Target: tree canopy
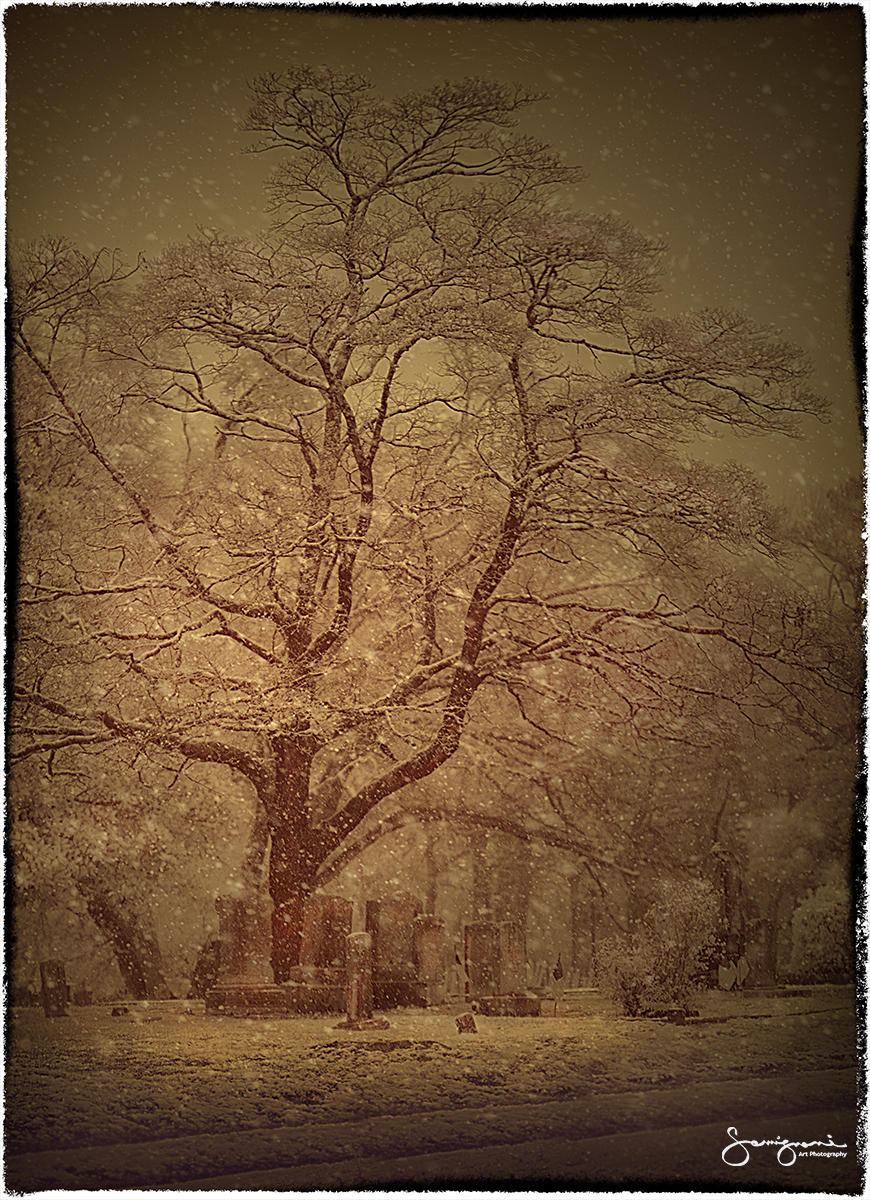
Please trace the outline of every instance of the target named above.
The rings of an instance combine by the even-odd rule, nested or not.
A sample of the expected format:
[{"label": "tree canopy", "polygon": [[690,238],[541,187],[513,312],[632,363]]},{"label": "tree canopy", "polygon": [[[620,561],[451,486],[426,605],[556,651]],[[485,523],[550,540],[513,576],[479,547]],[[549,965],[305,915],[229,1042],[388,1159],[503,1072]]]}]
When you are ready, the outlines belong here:
[{"label": "tree canopy", "polygon": [[[715,465],[703,447],[719,431],[788,435],[822,412],[801,353],[739,315],[715,309],[674,317],[652,309],[664,250],[614,217],[572,210],[579,173],[543,144],[518,132],[518,117],[537,97],[511,86],[472,80],[386,101],[358,77],[300,68],[256,80],[248,126],[258,152],[277,160],[268,188],[272,223],[257,240],[206,230],[131,270],[109,251],[88,255],[58,239],[20,250],[12,266],[15,409],[22,532],[12,751],[48,762],[121,744],[160,761],[213,763],[245,779],[267,817],[275,979],[286,979],[298,953],[302,902],[324,870],[419,794],[414,790],[472,741],[494,763],[526,734],[576,748],[580,772],[589,747],[707,744],[727,722],[761,732],[789,723],[810,738],[854,685],[819,604],[792,588],[779,566],[785,532],[752,474],[740,465]],[[552,813],[535,834],[597,862],[612,863],[608,849]]]}]

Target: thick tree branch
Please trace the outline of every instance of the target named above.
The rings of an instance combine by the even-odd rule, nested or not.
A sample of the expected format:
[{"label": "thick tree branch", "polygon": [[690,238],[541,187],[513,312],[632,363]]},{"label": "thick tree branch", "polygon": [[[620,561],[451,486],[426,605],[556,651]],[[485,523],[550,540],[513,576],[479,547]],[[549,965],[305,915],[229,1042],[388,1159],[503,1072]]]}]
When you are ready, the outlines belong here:
[{"label": "thick tree branch", "polygon": [[511,836],[523,843],[535,843],[566,851],[576,856],[579,861],[617,872],[627,878],[638,878],[638,872],[621,864],[606,854],[592,849],[588,843],[572,834],[541,822],[533,825],[524,824],[499,815],[452,807],[447,811],[424,808],[405,808],[378,819],[374,824],[361,830],[351,844],[342,847],[326,860],[318,875],[318,882],[321,886],[336,875],[365,849],[386,836],[418,823],[441,823],[460,828],[477,829],[491,829]]}]

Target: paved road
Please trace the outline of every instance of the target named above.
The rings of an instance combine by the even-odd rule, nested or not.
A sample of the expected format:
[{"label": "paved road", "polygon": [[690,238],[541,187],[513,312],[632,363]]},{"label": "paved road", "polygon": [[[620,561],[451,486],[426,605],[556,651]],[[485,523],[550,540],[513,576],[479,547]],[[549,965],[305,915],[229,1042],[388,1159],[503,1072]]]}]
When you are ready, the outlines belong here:
[{"label": "paved road", "polygon": [[[425,1184],[429,1189],[502,1188],[523,1184],[525,1189],[543,1188],[556,1183],[579,1190],[590,1184],[610,1183],[637,1190],[657,1184],[682,1183],[685,1189],[718,1187],[745,1190],[764,1188],[830,1193],[859,1193],[853,1114],[841,1111],[790,1117],[747,1120],[738,1133],[755,1141],[778,1140],[809,1142],[832,1140],[847,1147],[840,1158],[823,1149],[825,1157],[799,1156],[791,1167],[777,1163],[777,1147],[750,1148],[750,1161],[739,1168],[722,1162],[722,1152],[731,1142],[721,1121],[677,1128],[670,1127],[577,1140],[553,1138],[388,1159],[370,1157],[227,1175],[184,1182],[177,1190],[347,1190],[385,1188]],[[742,1151],[732,1146],[731,1153],[740,1159]]]},{"label": "paved road", "polygon": [[[857,1189],[854,1074],[847,1071],[822,1071],[775,1077],[710,1082],[648,1091],[474,1109],[395,1113],[359,1121],[241,1130],[234,1134],[210,1134],[15,1155],[7,1159],[6,1187],[20,1191],[148,1188],[194,1190],[356,1189],[373,1184],[426,1181],[431,1187],[442,1182],[532,1183],[600,1181],[644,1181],[717,1182],[744,1190],[765,1184],[797,1190],[845,1191]],[[759,1140],[800,1135],[802,1140],[847,1142],[848,1158],[803,1159],[788,1171],[774,1162],[770,1147],[752,1150],[751,1170],[726,1167],[721,1158],[729,1126],[736,1126],[741,1137]]]}]

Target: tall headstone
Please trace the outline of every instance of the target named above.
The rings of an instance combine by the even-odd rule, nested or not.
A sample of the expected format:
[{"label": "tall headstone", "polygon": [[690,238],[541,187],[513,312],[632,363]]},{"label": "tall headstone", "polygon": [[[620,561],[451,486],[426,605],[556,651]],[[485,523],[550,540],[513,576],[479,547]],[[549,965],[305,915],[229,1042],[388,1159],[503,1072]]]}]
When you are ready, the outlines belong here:
[{"label": "tall headstone", "polygon": [[358,1030],[389,1029],[389,1022],[381,1017],[376,1018],[373,1013],[372,960],[372,941],[370,933],[359,931],[348,934],[346,946],[347,978],[346,993],[346,1017],[337,1024],[336,1029]]},{"label": "tall headstone", "polygon": [[231,981],[240,976],[244,957],[244,946],[246,938],[245,906],[243,900],[233,896],[216,896],[214,903],[219,922],[218,937],[220,949],[218,956],[218,982]]},{"label": "tall headstone", "polygon": [[307,899],[304,908],[299,957],[299,970],[291,974],[294,979],[318,981],[337,973],[344,977],[347,960],[347,938],[352,929],[353,915],[353,903],[342,897],[314,894]]},{"label": "tall headstone", "polygon": [[526,945],[524,924],[519,921],[512,920],[500,923],[500,970],[497,990],[499,994],[515,994],[524,993],[526,989]]},{"label": "tall headstone", "polygon": [[342,897],[314,894],[305,901],[298,966],[291,968],[288,987],[294,1011],[305,1013],[341,1012],[345,1006],[346,997],[348,937],[353,927],[353,902]]},{"label": "tall headstone", "polygon": [[467,979],[464,961],[464,947],[462,942],[456,940],[451,943],[449,951],[450,959],[448,966],[448,995],[452,998],[465,998],[467,993]]},{"label": "tall headstone", "polygon": [[447,947],[444,922],[430,915],[418,915],[414,920],[414,946],[417,977],[424,987],[427,1004],[439,1004],[445,1001],[447,994]]},{"label": "tall headstone", "polygon": [[274,984],[270,963],[271,933],[270,902],[263,896],[250,897],[220,896],[214,901],[219,921],[219,951],[216,956],[217,980],[205,993],[206,1011],[217,1015],[247,1017],[263,1017],[286,1014],[290,1011],[286,991]]},{"label": "tall headstone", "polygon": [[208,993],[217,983],[220,977],[220,968],[223,943],[220,938],[210,938],[200,950],[197,956],[191,976],[188,999],[204,999]]},{"label": "tall headstone", "polygon": [[467,999],[476,999],[483,996],[496,994],[499,986],[500,978],[500,930],[497,923],[489,921],[467,922],[464,931],[465,945],[466,995]]},{"label": "tall headstone", "polygon": [[66,980],[64,962],[57,960],[47,960],[40,963],[41,996],[44,1013],[46,1017],[61,1017],[67,1015],[67,1005],[69,997],[68,986]]},{"label": "tall headstone", "polygon": [[271,939],[269,904],[263,897],[255,896],[242,899],[234,896],[218,896],[215,901],[219,922],[220,946],[218,983],[273,983],[269,959]]},{"label": "tall headstone", "polygon": [[348,1021],[357,1021],[371,1018],[373,1013],[372,970],[372,948],[371,935],[365,932],[349,933],[347,940],[347,963],[346,1008]]},{"label": "tall headstone", "polygon": [[481,1013],[492,1016],[540,1016],[540,998],[526,995],[525,935],[522,923],[515,921],[477,921],[465,925],[465,955],[468,983],[467,998],[479,1001]]},{"label": "tall headstone", "polygon": [[385,1008],[423,1004],[426,998],[418,981],[415,953],[414,921],[420,909],[420,903],[415,897],[406,894],[379,901],[368,901],[366,908],[366,929],[372,935],[374,1003],[377,1008]]}]

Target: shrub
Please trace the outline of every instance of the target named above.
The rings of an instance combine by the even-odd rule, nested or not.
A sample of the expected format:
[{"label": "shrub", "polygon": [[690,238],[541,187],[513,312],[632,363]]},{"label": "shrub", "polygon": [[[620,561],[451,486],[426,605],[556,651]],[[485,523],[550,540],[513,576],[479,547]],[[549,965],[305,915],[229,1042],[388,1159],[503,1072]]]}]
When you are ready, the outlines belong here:
[{"label": "shrub", "polygon": [[602,991],[617,1000],[626,1015],[633,1016],[648,1009],[683,1004],[703,983],[707,964],[718,949],[718,905],[712,886],[704,881],[664,881],[659,885],[657,897],[637,929],[630,934],[610,939],[601,945],[597,954],[596,979]]},{"label": "shrub", "polygon": [[824,982],[839,982],[849,979],[851,971],[851,901],[847,890],[841,883],[829,882],[816,888],[796,908],[792,918],[792,952],[787,974],[792,981],[805,983]]}]

